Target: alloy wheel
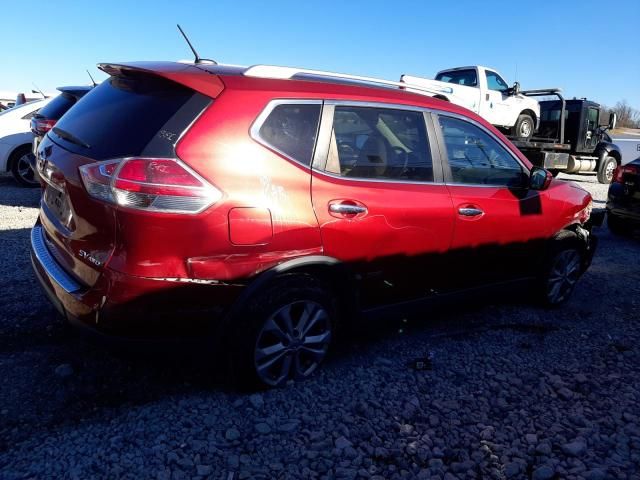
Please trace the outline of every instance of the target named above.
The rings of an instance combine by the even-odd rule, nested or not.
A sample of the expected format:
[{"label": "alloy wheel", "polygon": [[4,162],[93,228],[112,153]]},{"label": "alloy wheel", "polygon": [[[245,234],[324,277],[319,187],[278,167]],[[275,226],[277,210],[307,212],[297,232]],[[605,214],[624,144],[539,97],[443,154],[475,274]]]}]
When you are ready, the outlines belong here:
[{"label": "alloy wheel", "polygon": [[551,304],[557,304],[561,303],[567,299],[571,293],[580,275],[581,259],[579,253],[575,250],[569,249],[561,251],[555,258],[549,276],[547,284],[547,295],[548,299]]},{"label": "alloy wheel", "polygon": [[35,177],[34,171],[32,170],[30,162],[30,154],[23,154],[17,161],[17,172],[21,179],[27,184],[34,185],[38,183]]},{"label": "alloy wheel", "polygon": [[257,375],[264,383],[274,386],[279,385],[290,379],[300,380],[309,376],[314,372],[325,357],[330,343],[332,331],[330,318],[326,309],[317,302],[309,301],[297,301],[287,304],[278,310],[267,319],[258,335],[254,355],[254,362]]}]

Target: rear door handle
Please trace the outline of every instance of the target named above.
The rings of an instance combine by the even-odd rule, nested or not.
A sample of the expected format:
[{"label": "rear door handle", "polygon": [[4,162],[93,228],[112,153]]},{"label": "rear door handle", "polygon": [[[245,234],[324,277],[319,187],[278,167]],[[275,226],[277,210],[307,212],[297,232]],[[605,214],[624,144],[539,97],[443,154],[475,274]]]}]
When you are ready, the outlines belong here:
[{"label": "rear door handle", "polygon": [[342,203],[330,203],[329,208],[330,212],[339,214],[354,215],[367,212],[367,210],[364,206]]},{"label": "rear door handle", "polygon": [[483,214],[484,212],[481,210],[477,208],[469,207],[463,207],[458,210],[459,214],[463,216],[472,217],[478,216]]}]

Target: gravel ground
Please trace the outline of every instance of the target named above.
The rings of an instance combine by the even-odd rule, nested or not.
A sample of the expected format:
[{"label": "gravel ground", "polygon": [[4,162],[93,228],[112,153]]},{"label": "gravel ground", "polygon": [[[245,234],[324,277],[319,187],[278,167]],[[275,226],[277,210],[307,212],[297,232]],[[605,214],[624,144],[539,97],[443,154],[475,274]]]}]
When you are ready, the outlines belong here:
[{"label": "gravel ground", "polygon": [[[372,325],[364,335],[339,345],[324,368],[311,381],[253,395],[240,394],[217,382],[215,372],[202,366],[203,359],[184,348],[138,354],[97,346],[82,339],[57,316],[37,286],[28,261],[28,232],[36,217],[37,191],[16,188],[9,178],[0,178],[0,386],[0,479],[37,478],[147,478],[170,479],[304,478],[567,479],[640,479],[640,328],[637,321],[640,298],[640,240],[612,237],[606,228],[599,229],[601,243],[593,263],[570,303],[559,310],[544,310],[520,299],[475,301],[427,313],[421,318],[398,318]],[[571,176],[594,194],[597,206],[602,206],[607,189],[590,176]],[[414,359],[432,355],[431,369],[417,371],[409,366]]]}]

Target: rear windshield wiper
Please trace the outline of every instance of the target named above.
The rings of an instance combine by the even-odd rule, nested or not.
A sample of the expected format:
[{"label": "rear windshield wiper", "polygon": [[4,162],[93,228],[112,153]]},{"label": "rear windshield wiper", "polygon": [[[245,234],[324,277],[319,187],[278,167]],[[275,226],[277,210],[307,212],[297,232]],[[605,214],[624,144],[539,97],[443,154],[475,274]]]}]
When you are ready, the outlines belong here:
[{"label": "rear windshield wiper", "polygon": [[66,131],[56,127],[54,127],[53,130],[54,133],[65,140],[85,148],[90,148],[90,145],[84,142],[72,134]]}]

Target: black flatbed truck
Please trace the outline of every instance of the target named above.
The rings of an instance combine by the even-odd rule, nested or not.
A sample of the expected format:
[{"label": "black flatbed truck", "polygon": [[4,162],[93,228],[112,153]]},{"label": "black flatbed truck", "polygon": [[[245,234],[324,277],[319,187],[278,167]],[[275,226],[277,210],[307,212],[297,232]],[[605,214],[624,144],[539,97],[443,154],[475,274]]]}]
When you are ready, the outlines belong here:
[{"label": "black flatbed truck", "polygon": [[622,158],[619,147],[613,143],[606,130],[615,128],[616,117],[615,113],[611,113],[608,125],[600,125],[599,121],[601,109],[600,105],[586,99],[577,99],[565,100],[558,89],[540,89],[520,92],[528,96],[552,96],[558,99],[540,101],[540,119],[538,129],[532,138],[527,141],[510,138],[512,142],[533,164],[550,170],[555,176],[559,173],[597,172],[598,182],[605,184],[610,183],[616,166],[620,165]]}]

